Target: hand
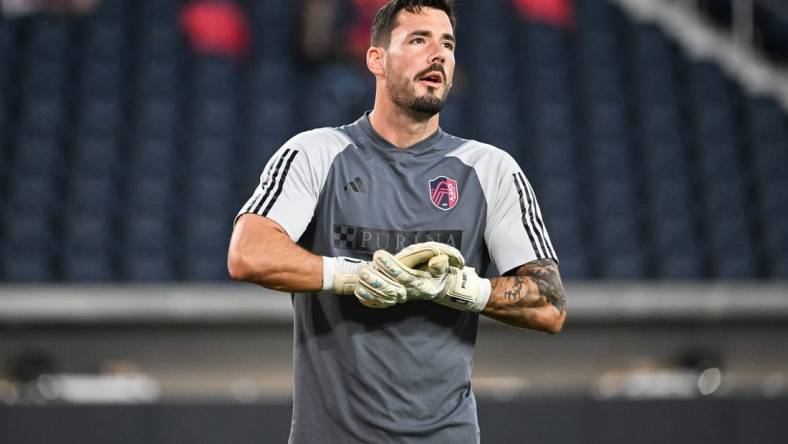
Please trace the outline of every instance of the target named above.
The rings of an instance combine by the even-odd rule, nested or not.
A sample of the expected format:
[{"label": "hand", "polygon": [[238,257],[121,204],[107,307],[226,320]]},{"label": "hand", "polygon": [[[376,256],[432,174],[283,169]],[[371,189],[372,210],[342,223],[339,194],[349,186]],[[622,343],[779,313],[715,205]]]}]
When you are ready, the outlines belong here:
[{"label": "hand", "polygon": [[[424,264],[414,267],[410,267],[397,257],[384,250],[379,250],[374,253],[372,264],[367,271],[369,275],[377,280],[384,279],[399,289],[404,290],[404,296],[400,297],[398,302],[405,302],[409,300],[434,300],[444,288],[446,276],[450,268],[448,256],[443,253],[432,257]],[[409,258],[414,256],[403,255]],[[365,281],[362,276],[361,282]]]},{"label": "hand", "polygon": [[489,298],[490,290],[490,281],[479,277],[472,267],[462,267],[450,266],[448,257],[444,255],[434,256],[429,262],[426,272],[404,266],[401,261],[382,250],[375,253],[373,263],[377,272],[375,278],[386,277],[405,288],[406,300],[430,300],[459,310],[479,312],[483,310]]},{"label": "hand", "polygon": [[[358,283],[356,287],[355,294],[361,303],[369,307],[383,308],[415,299],[431,299],[435,297],[441,280],[445,277],[450,265],[464,267],[464,259],[458,249],[436,242],[425,242],[406,247],[394,256],[382,249],[374,253],[373,264],[364,264],[359,267],[358,274]],[[388,274],[380,271],[386,268],[383,261],[396,263],[387,268],[398,270],[393,274]],[[394,275],[404,273],[410,276],[409,278]],[[415,286],[406,284],[402,281],[415,282]]]},{"label": "hand", "polygon": [[395,256],[405,266],[413,268],[425,265],[431,258],[441,255],[447,256],[448,260],[448,265],[460,268],[465,267],[465,262],[464,258],[459,250],[451,246],[442,243],[431,241],[432,242],[417,243],[404,248],[398,252]]}]

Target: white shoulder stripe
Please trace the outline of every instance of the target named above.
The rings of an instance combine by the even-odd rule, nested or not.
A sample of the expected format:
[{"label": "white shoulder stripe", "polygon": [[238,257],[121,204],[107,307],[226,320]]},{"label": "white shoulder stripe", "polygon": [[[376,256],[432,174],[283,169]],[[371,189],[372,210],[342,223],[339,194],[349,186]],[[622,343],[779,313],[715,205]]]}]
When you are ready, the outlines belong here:
[{"label": "white shoulder stripe", "polygon": [[[535,216],[537,225],[536,227],[541,235],[542,245],[547,257],[554,259],[556,259],[556,255],[544,224],[540,208],[536,200],[535,193],[529,182],[525,181],[530,195],[533,201],[532,206]],[[521,177],[522,173],[520,173]]]},{"label": "white shoulder stripe", "polygon": [[251,198],[247,202],[243,209],[243,212],[252,212],[252,209],[257,207],[264,193],[263,185],[270,183],[272,179],[273,172],[280,161],[289,150],[284,150],[286,151],[276,153],[268,162],[262,174],[262,179],[259,186]]},{"label": "white shoulder stripe", "polygon": [[[519,176],[517,172],[512,174],[518,196],[521,212],[521,220],[533,249],[538,259],[542,259],[544,256],[544,250],[540,249],[540,244],[536,239],[539,235],[534,228],[532,223],[533,219],[533,215],[531,212],[531,198],[526,185],[522,177]],[[527,196],[528,203],[526,205],[526,200],[523,196]]]},{"label": "white shoulder stripe", "polygon": [[277,171],[273,172],[275,177],[284,159],[286,159],[280,175],[278,179],[270,181],[260,202],[255,208],[254,212],[266,217],[270,209],[280,194],[285,180],[293,160],[300,151],[294,150],[287,149],[279,161],[277,167]]}]

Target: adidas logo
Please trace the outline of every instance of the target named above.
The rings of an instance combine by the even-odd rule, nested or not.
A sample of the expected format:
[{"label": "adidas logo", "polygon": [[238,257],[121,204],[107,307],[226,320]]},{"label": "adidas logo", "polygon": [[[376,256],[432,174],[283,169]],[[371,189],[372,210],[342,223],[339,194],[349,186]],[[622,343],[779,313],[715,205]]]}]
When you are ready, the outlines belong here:
[{"label": "adidas logo", "polygon": [[344,186],[344,190],[349,190],[354,192],[365,193],[367,192],[365,186],[360,178],[356,177],[351,181]]}]

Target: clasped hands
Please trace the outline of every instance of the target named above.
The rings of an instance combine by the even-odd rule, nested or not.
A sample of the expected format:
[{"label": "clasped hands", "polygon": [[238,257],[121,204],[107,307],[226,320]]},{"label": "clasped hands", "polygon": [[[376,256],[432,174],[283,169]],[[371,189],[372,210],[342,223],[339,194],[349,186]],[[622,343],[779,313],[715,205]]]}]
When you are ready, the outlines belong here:
[{"label": "clasped hands", "polygon": [[465,266],[465,261],[460,251],[453,247],[437,242],[427,242],[410,245],[394,255],[384,250],[375,251],[372,262],[360,264],[357,273],[357,283],[353,293],[363,305],[373,308],[384,308],[414,300],[430,300],[460,310],[481,311],[486,304],[490,290],[489,281],[478,276],[473,268]]}]

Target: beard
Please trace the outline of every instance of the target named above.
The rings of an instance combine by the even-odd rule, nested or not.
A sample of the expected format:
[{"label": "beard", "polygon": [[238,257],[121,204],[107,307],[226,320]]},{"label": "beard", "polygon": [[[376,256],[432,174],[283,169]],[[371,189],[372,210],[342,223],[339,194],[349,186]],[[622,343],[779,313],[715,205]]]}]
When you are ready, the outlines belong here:
[{"label": "beard", "polygon": [[395,104],[417,116],[430,117],[440,112],[447,98],[451,85],[445,82],[442,95],[436,95],[436,88],[429,88],[424,95],[418,96],[416,92],[415,83],[403,75],[395,71],[387,60],[386,73],[387,87],[389,95]]}]

